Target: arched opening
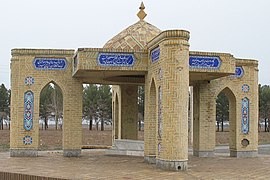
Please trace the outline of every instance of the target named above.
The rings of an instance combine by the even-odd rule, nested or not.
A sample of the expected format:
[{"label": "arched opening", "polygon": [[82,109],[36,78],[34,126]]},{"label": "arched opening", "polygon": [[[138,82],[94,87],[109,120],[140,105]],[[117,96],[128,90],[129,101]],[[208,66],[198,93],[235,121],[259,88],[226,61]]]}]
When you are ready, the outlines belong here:
[{"label": "arched opening", "polygon": [[235,136],[236,130],[236,100],[235,96],[232,91],[228,88],[227,87],[221,91],[218,95],[216,99],[216,145],[229,145],[230,150],[231,149],[235,148],[236,142],[236,134]]},{"label": "arched opening", "polygon": [[152,80],[150,88],[149,106],[149,129],[151,132],[149,135],[149,140],[148,142],[150,143],[149,147],[149,155],[155,155],[158,153],[157,142],[157,132],[158,132],[157,128],[158,124],[157,115],[157,101],[156,86],[154,80]]},{"label": "arched opening", "polygon": [[138,131],[138,140],[144,140],[144,111],[145,103],[144,105],[145,101],[145,86],[138,86],[138,129],[137,127]]},{"label": "arched opening", "polygon": [[113,126],[112,117],[112,94],[110,85],[94,84],[83,84],[83,113],[82,128],[83,132],[82,137],[83,148],[92,148],[96,145],[101,146],[101,145],[108,146],[112,145],[112,124]]},{"label": "arched opening", "polygon": [[115,124],[114,123],[115,133],[114,131],[115,135],[115,139],[119,139],[119,105],[118,94],[116,93],[115,97],[115,101],[113,105],[114,113],[114,122]]},{"label": "arched opening", "polygon": [[62,136],[63,114],[63,94],[61,89],[56,83],[52,82],[50,82],[42,89],[40,93],[39,110],[39,149],[44,150],[53,150],[62,149]]}]

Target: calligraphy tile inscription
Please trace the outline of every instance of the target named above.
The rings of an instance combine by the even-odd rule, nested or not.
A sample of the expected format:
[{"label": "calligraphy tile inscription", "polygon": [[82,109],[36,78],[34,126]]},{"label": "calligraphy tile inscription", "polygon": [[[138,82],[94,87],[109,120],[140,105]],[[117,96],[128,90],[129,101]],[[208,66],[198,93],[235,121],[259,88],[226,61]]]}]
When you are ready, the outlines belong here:
[{"label": "calligraphy tile inscription", "polygon": [[33,118],[34,102],[34,95],[32,91],[27,91],[26,93],[25,91],[24,98],[24,128],[26,131],[30,131],[32,129],[33,125]]},{"label": "calligraphy tile inscription", "polygon": [[206,56],[190,56],[189,59],[189,67],[192,68],[209,69],[219,69],[221,64],[221,61],[219,57],[212,56],[214,57]]},{"label": "calligraphy tile inscription", "polygon": [[121,53],[99,53],[98,56],[97,60],[99,65],[102,66],[110,66],[127,67],[132,67],[134,64],[136,59],[135,58],[133,54]]},{"label": "calligraphy tile inscription", "polygon": [[35,68],[35,69],[40,70],[65,70],[67,66],[67,62],[65,58],[35,58],[33,62],[33,64]]},{"label": "calligraphy tile inscription", "polygon": [[158,47],[156,48],[155,49],[151,51],[151,57],[152,63],[153,63],[159,60],[160,54],[160,48]]},{"label": "calligraphy tile inscription", "polygon": [[249,99],[245,97],[245,98],[242,99],[242,132],[245,134],[247,134],[249,130]]}]

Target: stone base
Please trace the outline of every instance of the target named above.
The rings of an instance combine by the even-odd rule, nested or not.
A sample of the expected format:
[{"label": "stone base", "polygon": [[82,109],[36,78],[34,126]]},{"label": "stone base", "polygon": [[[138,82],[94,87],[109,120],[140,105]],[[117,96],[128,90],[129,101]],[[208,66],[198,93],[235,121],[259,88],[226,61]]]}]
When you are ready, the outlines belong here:
[{"label": "stone base", "polygon": [[176,171],[183,171],[187,170],[187,160],[185,161],[170,161],[166,160],[156,159],[156,166],[159,168],[167,170]]},{"label": "stone base", "polygon": [[38,152],[37,149],[10,149],[10,157],[36,157],[38,156]]},{"label": "stone base", "polygon": [[241,158],[250,157],[257,157],[258,155],[258,151],[240,151],[230,150],[230,156],[233,157]]},{"label": "stone base", "polygon": [[202,157],[214,157],[215,156],[215,152],[213,151],[199,151],[193,150],[193,156]]},{"label": "stone base", "polygon": [[81,149],[74,149],[70,150],[64,149],[63,152],[63,156],[66,157],[76,157],[80,156],[81,152]]},{"label": "stone base", "polygon": [[145,156],[144,159],[145,162],[151,164],[156,164],[156,156]]}]

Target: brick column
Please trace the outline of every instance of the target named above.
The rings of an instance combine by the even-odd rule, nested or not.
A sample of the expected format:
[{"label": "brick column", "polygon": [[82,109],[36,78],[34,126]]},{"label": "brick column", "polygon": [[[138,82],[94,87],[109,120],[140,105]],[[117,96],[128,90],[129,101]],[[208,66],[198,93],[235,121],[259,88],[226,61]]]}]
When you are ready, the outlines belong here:
[{"label": "brick column", "polygon": [[136,85],[120,85],[121,99],[121,139],[125,139],[136,140],[138,139],[138,132],[137,128],[138,116],[138,103],[137,105],[138,97],[138,86]]},{"label": "brick column", "polygon": [[156,39],[159,40],[160,56],[159,62],[162,74],[161,81],[157,86],[158,108],[158,139],[156,163],[157,167],[164,169],[179,171],[178,170],[187,170],[188,150],[188,106],[189,74],[189,67],[188,63],[189,55],[189,47],[188,43],[189,35],[188,31],[176,30],[166,31],[159,35]]},{"label": "brick column", "polygon": [[194,113],[193,130],[194,134],[193,145],[193,154],[194,156],[203,157],[212,157],[214,156],[215,144],[215,126],[216,120],[215,113],[215,109],[216,97],[212,94],[214,94],[211,90],[210,83],[208,82],[203,82],[205,83],[197,84],[193,87],[194,89],[193,94],[194,92]]}]

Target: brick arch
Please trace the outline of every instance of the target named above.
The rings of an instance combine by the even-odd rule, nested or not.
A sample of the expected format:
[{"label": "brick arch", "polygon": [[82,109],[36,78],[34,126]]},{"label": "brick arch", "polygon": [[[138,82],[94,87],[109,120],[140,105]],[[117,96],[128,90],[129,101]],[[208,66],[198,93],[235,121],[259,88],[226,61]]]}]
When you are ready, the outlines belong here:
[{"label": "brick arch", "polygon": [[51,81],[46,81],[42,83],[39,87],[38,89],[37,87],[38,91],[37,89],[39,96],[40,94],[45,87],[49,84],[52,83],[59,87],[61,91],[62,95],[63,93],[63,98],[64,100],[65,93],[64,89],[65,89],[63,84],[59,82],[54,80],[49,80]]},{"label": "brick arch", "polygon": [[157,88],[154,77],[153,79],[152,77],[151,79],[149,93],[149,101],[148,105],[149,119],[148,118],[149,124],[149,131],[150,129],[152,131],[151,136],[152,134],[151,138],[149,135],[149,155],[152,156],[156,156],[157,154],[157,144],[156,140],[157,134],[157,124],[158,120],[157,113]]},{"label": "brick arch", "polygon": [[229,127],[230,131],[229,144],[230,149],[235,149],[236,145],[236,131],[237,133],[236,125],[237,121],[236,123],[237,118],[236,115],[237,114],[236,107],[236,98],[235,94],[231,89],[230,87],[226,86],[227,87],[220,88],[218,92],[215,97],[217,98],[217,97],[220,93],[224,93],[227,97],[229,101]]},{"label": "brick arch", "polygon": [[114,133],[115,139],[119,139],[120,138],[119,135],[119,130],[121,130],[121,128],[119,128],[119,126],[121,123],[119,121],[120,117],[119,116],[120,110],[119,97],[118,92],[115,92],[114,97],[113,105],[114,111],[114,123],[115,121],[114,130],[115,132]]}]

